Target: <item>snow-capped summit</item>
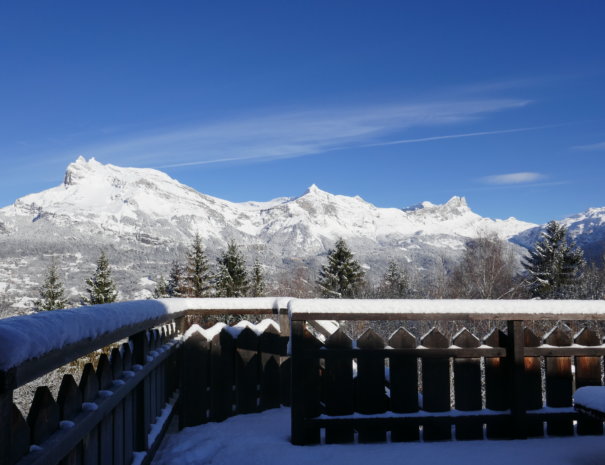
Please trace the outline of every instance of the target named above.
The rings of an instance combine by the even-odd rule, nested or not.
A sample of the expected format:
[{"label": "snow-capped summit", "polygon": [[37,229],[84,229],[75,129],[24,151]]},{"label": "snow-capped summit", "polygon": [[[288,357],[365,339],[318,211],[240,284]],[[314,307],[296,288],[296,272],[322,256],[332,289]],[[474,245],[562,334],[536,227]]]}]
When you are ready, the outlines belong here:
[{"label": "snow-capped summit", "polygon": [[316,184],[312,184],[312,185],[308,187],[303,195],[316,195],[326,193],[320,189],[319,188]]}]

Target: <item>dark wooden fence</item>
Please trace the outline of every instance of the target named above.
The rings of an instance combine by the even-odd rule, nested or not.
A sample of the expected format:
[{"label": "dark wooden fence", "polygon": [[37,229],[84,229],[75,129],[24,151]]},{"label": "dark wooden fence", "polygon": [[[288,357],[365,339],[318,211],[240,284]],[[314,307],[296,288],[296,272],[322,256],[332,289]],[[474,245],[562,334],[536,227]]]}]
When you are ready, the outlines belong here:
[{"label": "dark wooden fence", "polygon": [[[277,406],[289,398],[288,376],[279,374],[285,370],[289,373],[289,362],[285,356],[285,339],[273,324],[260,331],[258,327],[226,328],[210,339],[205,337],[209,332],[193,328],[183,340],[188,317],[232,314],[277,315],[281,312],[278,299],[258,299],[258,307],[249,299],[242,304],[242,299],[188,299],[191,308],[125,326],[96,338],[81,340],[24,362],[6,371],[0,371],[0,465],[111,464],[149,463],[158,447],[173,414],[181,404],[180,426],[191,426],[209,420],[218,421],[237,413],[250,412]],[[109,353],[100,355],[95,368],[90,362],[83,367],[79,383],[70,375],[64,375],[56,400],[47,385],[38,387],[26,418],[13,402],[14,390],[70,362],[111,344],[115,347]],[[283,308],[279,317],[283,331],[290,331]],[[25,324],[29,317],[20,317]],[[218,310],[211,307],[218,302]]]},{"label": "dark wooden fence", "polygon": [[179,419],[181,427],[193,426],[212,421],[221,421],[233,415],[258,412],[283,405],[289,405],[290,391],[290,363],[286,353],[288,336],[280,334],[279,327],[274,324],[261,327],[250,325],[238,327],[224,327],[219,331],[205,331],[198,327],[190,328],[184,340],[182,356],[182,383],[181,402],[188,407],[182,410]]},{"label": "dark wooden fence", "polygon": [[[514,310],[515,302],[471,301],[305,301],[297,300],[290,303],[292,335],[292,442],[299,445],[320,443],[323,430],[325,443],[434,440],[520,438],[548,435],[603,434],[603,422],[579,417],[572,407],[574,388],[588,385],[601,385],[603,380],[602,361],[605,349],[600,336],[594,330],[584,329],[575,336],[560,320],[605,320],[605,302],[516,302],[520,309]],[[481,338],[464,329],[450,339],[434,328],[421,338],[400,327],[387,341],[369,329],[354,342],[340,329],[322,343],[307,330],[306,321],[311,320],[506,320],[507,331],[495,330]],[[541,339],[523,325],[524,320],[552,320],[553,329]]]}]

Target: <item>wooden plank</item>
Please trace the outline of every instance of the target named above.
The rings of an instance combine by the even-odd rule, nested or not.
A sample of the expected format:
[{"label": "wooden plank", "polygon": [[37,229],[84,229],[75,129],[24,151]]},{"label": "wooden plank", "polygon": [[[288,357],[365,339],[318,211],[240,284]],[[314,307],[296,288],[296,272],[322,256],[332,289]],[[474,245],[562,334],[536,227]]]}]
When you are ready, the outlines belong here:
[{"label": "wooden plank", "polygon": [[[510,402],[508,372],[506,364],[506,359],[503,357],[485,357],[485,386],[486,408],[495,411],[505,411],[510,409]],[[511,430],[512,426],[510,421],[498,424],[488,422],[486,426],[486,435],[488,439],[500,439],[514,437]],[[486,345],[493,347],[508,347],[508,342],[507,335],[502,331],[494,328],[482,342]]]},{"label": "wooden plank", "polygon": [[[113,439],[113,465],[121,465],[125,463],[124,456],[125,452],[124,451],[125,432],[124,427],[125,422],[124,415],[124,401],[117,405],[113,412],[113,425],[112,429]],[[122,353],[120,349],[116,347],[111,352],[110,360],[112,376],[113,380],[119,380],[121,377],[123,372]]]},{"label": "wooden plank", "polygon": [[[113,416],[112,412],[109,412],[102,420],[99,425],[99,465],[111,465],[113,460]],[[112,370],[109,360],[106,354],[100,354],[96,372],[100,392],[109,390],[112,386],[113,381]]]},{"label": "wooden plank", "polygon": [[[149,398],[148,402],[149,414],[149,421],[150,423],[148,428],[151,429],[151,424],[153,424],[158,414],[157,386],[158,382],[157,375],[158,375],[157,370],[153,370],[150,374],[148,379],[149,385]],[[149,352],[156,353],[155,350],[157,346],[157,333],[155,329],[151,329],[148,333],[149,343]]]},{"label": "wooden plank", "polygon": [[[458,358],[454,360],[454,388],[455,408],[460,411],[476,411],[481,410],[482,406],[481,387],[481,360],[478,358],[467,359],[469,358],[460,359]],[[475,423],[471,424],[462,419],[455,424],[455,436],[457,440],[474,440],[483,438],[483,425]],[[453,344],[460,347],[472,348],[480,345],[479,339],[471,333],[464,327],[453,339]]]},{"label": "wooden plank", "polygon": [[320,373],[319,360],[305,357],[304,352],[318,347],[322,344],[305,329],[305,322],[297,321],[291,323],[291,338],[292,352],[291,365],[292,369],[291,382],[292,391],[291,396],[291,440],[294,445],[316,444],[320,442],[320,429],[306,423],[306,419],[319,416],[321,412]]},{"label": "wooden plank", "polygon": [[180,412],[179,419],[179,428],[181,429],[185,427],[196,426],[206,422],[207,397],[206,390],[208,384],[209,346],[209,342],[200,332],[195,332],[182,343],[182,357],[181,386],[180,390],[181,394],[181,404],[183,407]]},{"label": "wooden plank", "polygon": [[281,404],[285,406],[291,406],[291,373],[292,369],[291,364],[291,359],[288,355],[281,358],[280,369],[280,394]]},{"label": "wooden plank", "polygon": [[[575,390],[585,386],[597,386],[602,384],[601,379],[601,357],[577,357],[575,359]],[[577,424],[577,431],[578,435],[603,435],[603,422],[593,418],[580,418]],[[600,345],[601,341],[599,336],[595,331],[585,328],[583,328],[574,339],[575,345],[590,346]]]},{"label": "wooden plank", "polygon": [[600,345],[596,347],[581,347],[577,346],[567,347],[554,347],[546,345],[548,346],[541,346],[533,348],[525,348],[525,356],[544,357],[568,357],[573,356],[600,357],[605,355],[605,345]]},{"label": "wooden plank", "polygon": [[[117,405],[113,412],[113,424],[112,428],[113,442],[113,465],[121,465],[125,464],[124,455],[124,438],[125,434],[124,425],[125,421],[124,416],[124,401]],[[118,381],[121,377],[123,372],[122,353],[118,347],[112,349],[110,359],[111,370],[112,378]]]},{"label": "wooden plank", "polygon": [[270,325],[260,336],[259,341],[259,349],[261,356],[261,373],[259,401],[259,407],[261,411],[273,408],[278,408],[280,405],[280,369],[279,364],[282,345],[279,330]]},{"label": "wooden plank", "polygon": [[[548,407],[571,407],[573,404],[573,376],[571,368],[572,362],[571,357],[546,357],[546,403]],[[572,342],[571,331],[569,328],[559,325],[545,337],[544,343],[554,346],[569,346]],[[568,436],[574,434],[573,422],[566,420],[562,420],[556,419],[547,422],[547,431],[549,435],[556,436]]]},{"label": "wooden plank", "polygon": [[[431,358],[424,356],[422,362],[423,410],[430,412],[444,412],[450,410],[450,363],[448,357]],[[423,428],[423,437],[425,441],[442,440],[447,440],[451,439],[451,428],[449,424],[435,424],[427,420]],[[435,328],[433,328],[422,338],[421,343],[428,348],[445,348],[449,346],[449,340]]]},{"label": "wooden plank", "polygon": [[[329,359],[325,361],[325,367],[322,378],[324,392],[325,394],[325,413],[331,416],[352,414],[355,408],[354,401],[353,374],[353,367],[352,360],[345,360]],[[354,441],[354,431],[352,427],[338,428],[340,427],[326,427],[326,443],[348,443]],[[348,348],[352,347],[352,339],[340,328],[325,340],[325,347],[329,350],[336,348]]]},{"label": "wooden plank", "polygon": [[[441,414],[430,414],[422,413],[422,415],[413,415],[415,414],[397,416],[361,417],[354,416],[348,417],[323,417],[307,419],[306,422],[307,426],[325,427],[332,426],[343,426],[348,425],[356,427],[359,425],[366,427],[377,427],[389,429],[399,428],[403,425],[421,425],[427,422],[437,425],[451,425],[460,419],[461,415]],[[463,416],[466,421],[481,424],[488,422],[498,423],[507,421],[509,414],[503,413],[469,412]],[[552,412],[528,413],[528,417],[534,418],[543,422],[554,417],[565,419],[572,421],[576,420],[581,415],[571,409],[566,409],[565,411],[556,413]]]},{"label": "wooden plank", "polygon": [[[146,451],[148,448],[148,433],[151,422],[149,401],[150,397],[150,387],[148,375],[137,388],[134,394],[134,442],[133,446],[136,451]],[[149,344],[147,331],[143,331],[133,335],[130,339],[133,346],[132,357],[133,365],[143,366],[147,363],[147,358],[149,350]]]},{"label": "wooden plank", "polygon": [[[4,463],[15,464],[24,456],[28,453],[30,446],[31,431],[29,426],[20,411],[15,404],[12,404],[11,419],[11,439],[9,456],[0,457],[0,463]],[[8,458],[8,462],[4,462],[2,461]]]},{"label": "wooden plank", "polygon": [[[72,375],[67,374],[63,376],[57,399],[57,403],[59,406],[60,420],[72,421],[81,412],[82,406],[82,394]],[[82,451],[79,443],[75,448],[71,450],[67,456],[61,461],[61,465],[74,465],[82,462]]]},{"label": "wooden plank", "polygon": [[280,367],[280,401],[282,405],[288,406],[290,405],[291,383],[291,364],[289,355],[287,349],[290,339],[290,321],[287,308],[281,308],[279,312],[280,340],[281,347],[280,352],[280,359],[279,363]]},{"label": "wooden plank", "polygon": [[[359,358],[357,361],[358,369],[355,387],[355,408],[357,412],[364,414],[384,413],[388,407],[388,399],[385,392],[385,358],[373,359]],[[366,349],[380,349],[385,347],[385,342],[378,334],[371,329],[367,329],[357,340],[357,347],[362,351]],[[386,430],[381,428],[374,428],[370,429],[362,428],[358,430],[358,441],[361,443],[382,442],[386,441]]]},{"label": "wooden plank", "polygon": [[32,444],[40,445],[59,428],[60,416],[59,407],[47,386],[41,386],[36,389],[33,401],[28,415],[27,420],[31,433],[31,440]]},{"label": "wooden plank", "polygon": [[[158,369],[159,377],[160,380],[159,385],[160,413],[164,406],[168,400],[167,385],[166,368],[166,364],[162,364]],[[165,326],[161,328],[160,335],[160,343],[159,347],[162,347],[168,342],[167,327]]]},{"label": "wooden plank", "polygon": [[[124,408],[124,441],[123,446],[124,452],[124,456],[123,460],[125,464],[130,464],[132,460],[134,447],[134,396],[133,392],[129,392],[127,396],[126,395],[123,402]],[[123,366],[122,380],[126,381],[125,374],[124,372],[132,373],[132,355],[130,345],[128,342],[121,344],[122,368]]]},{"label": "wooden plank", "polygon": [[[514,432],[516,437],[535,437],[544,435],[544,423],[534,418],[530,418],[525,415],[527,410],[534,410],[542,408],[542,376],[540,364],[540,359],[536,357],[524,357],[521,355],[523,370],[521,374],[521,378],[522,382],[519,391],[519,386],[515,385],[515,389],[511,391],[512,398],[511,403],[511,408],[513,411],[513,424]],[[540,339],[532,332],[527,328],[521,329],[521,322],[519,322],[519,326],[516,331],[512,335],[509,327],[509,343],[512,339],[514,346],[512,350],[515,354],[515,358],[519,357],[519,351],[522,355],[526,349],[522,350],[519,349],[519,344],[523,347],[536,347],[540,345]],[[516,416],[515,411],[518,405],[519,400],[522,404],[522,414]]]},{"label": "wooden plank", "polygon": [[[515,399],[523,399],[523,405],[524,411],[514,424],[515,432],[524,431],[526,437],[540,437],[544,435],[544,426],[543,421],[525,416],[525,411],[540,409],[543,407],[542,393],[542,377],[540,359],[537,357],[526,357],[522,357],[524,369],[522,375],[523,380],[520,393],[516,390],[511,392],[514,397],[512,404],[514,410]],[[522,335],[521,343],[526,347],[538,347],[541,343],[540,339],[531,331],[527,328],[522,329],[524,330],[519,329],[518,334]],[[515,351],[518,346],[518,341],[515,341]],[[511,338],[510,330],[509,332],[509,338]]]},{"label": "wooden plank", "polygon": [[[153,371],[154,383],[155,390],[154,401],[154,409],[151,421],[155,423],[157,417],[159,416],[164,404],[162,397],[162,389],[161,387],[163,379],[161,377],[162,370],[162,366],[158,366],[158,368]],[[157,328],[153,330],[154,338],[154,351],[159,354],[158,350],[161,346],[161,335],[160,330]]]},{"label": "wooden plank", "polygon": [[[80,382],[79,388],[82,394],[82,401],[86,403],[93,403],[97,398],[99,388],[98,379],[96,375],[92,364],[88,362],[85,366]],[[85,465],[97,465],[99,462],[99,437],[98,426],[88,432],[82,439],[81,447],[82,451],[82,463]]]},{"label": "wooden plank", "polygon": [[[416,356],[396,354],[389,357],[390,391],[390,410],[397,413],[410,413],[419,411],[418,398],[418,361]],[[416,337],[402,327],[392,334],[388,342],[390,346],[396,349],[407,348],[415,348],[417,345]],[[419,429],[418,425],[405,425],[391,431],[391,442],[411,441],[415,441],[419,439]]]},{"label": "wooden plank", "polygon": [[233,415],[233,396],[235,352],[235,342],[232,336],[224,329],[212,339],[210,358],[210,421],[221,421]]},{"label": "wooden plank", "polygon": [[245,328],[239,335],[236,340],[235,374],[236,398],[236,410],[237,414],[250,413],[258,412],[258,389],[260,369],[260,359],[258,351],[259,338],[254,331],[249,328]]},{"label": "wooden plank", "polygon": [[374,359],[383,359],[398,355],[402,355],[426,358],[442,358],[446,357],[467,358],[492,357],[501,357],[506,355],[506,350],[503,348],[457,348],[453,347],[441,348],[432,348],[428,351],[426,347],[421,345],[416,348],[401,348],[369,349],[366,351],[361,351],[357,348],[351,349],[335,349],[328,352],[321,350],[311,350],[305,353],[305,357],[312,358],[361,359],[359,358]]}]

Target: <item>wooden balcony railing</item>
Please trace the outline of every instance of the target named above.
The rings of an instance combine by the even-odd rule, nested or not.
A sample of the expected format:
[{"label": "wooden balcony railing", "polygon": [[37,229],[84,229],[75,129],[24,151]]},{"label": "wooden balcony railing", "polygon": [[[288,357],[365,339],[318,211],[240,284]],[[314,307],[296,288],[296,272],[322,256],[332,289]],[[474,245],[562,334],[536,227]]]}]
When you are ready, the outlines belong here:
[{"label": "wooden balcony railing", "polygon": [[[261,377],[266,385],[261,402],[263,406],[281,402],[281,397],[272,395],[276,389],[275,372],[280,368],[286,345],[276,325],[270,323],[260,336],[251,327],[219,330],[213,339],[206,339],[207,331],[194,327],[185,338],[186,320],[191,316],[226,315],[275,315],[282,324],[282,330],[289,334],[286,310],[287,299],[260,298],[256,299],[172,299],[121,303],[49,312],[0,320],[0,465],[51,464],[111,464],[150,463],[177,404],[185,404],[181,416],[181,426],[200,424],[208,418],[218,420],[237,412],[252,410],[256,402],[256,383],[251,392],[247,374],[256,373],[263,357],[265,369]],[[56,399],[48,386],[38,386],[25,419],[15,404],[13,394],[16,389],[74,360],[111,345],[114,349],[99,356],[95,366],[88,362],[81,371],[79,385],[71,374],[64,375]],[[270,358],[258,355],[260,346],[272,351]],[[211,379],[214,389],[207,386]],[[218,367],[218,363],[233,370]]]},{"label": "wooden balcony railing", "polygon": [[[289,305],[292,331],[292,441],[295,445],[320,443],[322,429],[327,443],[386,441],[388,435],[391,441],[466,439],[501,438],[520,438],[545,435],[602,434],[604,425],[598,421],[582,418],[571,408],[574,388],[603,383],[602,359],[605,354],[605,346],[596,329],[585,328],[575,335],[562,322],[570,320],[597,322],[605,320],[605,301],[562,301],[384,300],[294,300]],[[468,322],[499,321],[507,323],[487,334],[474,334],[465,328],[449,338],[434,328],[424,335],[414,334],[403,326],[385,340],[370,328],[354,341],[340,329],[322,343],[307,330],[306,321],[325,320],[407,320],[409,327],[420,321],[459,320]],[[536,320],[552,322],[552,329],[540,339],[523,323]]]}]

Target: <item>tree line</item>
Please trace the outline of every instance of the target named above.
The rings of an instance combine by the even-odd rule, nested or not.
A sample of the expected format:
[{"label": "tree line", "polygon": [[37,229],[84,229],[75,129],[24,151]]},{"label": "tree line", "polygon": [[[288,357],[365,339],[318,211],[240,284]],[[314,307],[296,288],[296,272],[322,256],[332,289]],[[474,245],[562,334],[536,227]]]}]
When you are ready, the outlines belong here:
[{"label": "tree line", "polygon": [[[553,221],[548,223],[539,240],[522,261],[520,270],[509,245],[494,235],[483,235],[468,242],[460,260],[452,270],[437,270],[428,275],[422,275],[395,261],[390,261],[384,273],[376,284],[371,284],[366,280],[365,271],[343,238],[339,239],[327,254],[326,262],[319,270],[317,280],[310,276],[309,270],[295,269],[272,290],[273,295],[289,295],[295,297],[352,298],[450,298],[493,299],[528,298],[555,299],[605,299],[605,274],[603,264],[587,263],[580,248],[567,238],[567,229],[562,225]],[[196,233],[183,262],[176,260],[172,262],[167,277],[160,275],[153,293],[153,298],[190,297],[256,297],[266,295],[267,286],[262,266],[257,259],[249,270],[239,245],[231,240],[212,267],[206,253],[200,235]],[[82,304],[91,305],[116,301],[118,294],[107,258],[102,252],[97,262],[95,272],[86,282],[86,294],[82,299]],[[34,307],[39,310],[65,308],[68,304],[58,272],[57,264],[52,261]]]},{"label": "tree line", "polygon": [[246,296],[257,297],[263,296],[266,290],[265,279],[261,264],[256,259],[251,270],[247,271],[245,259],[238,245],[233,241],[228,242],[227,248],[217,259],[216,268],[212,270],[206,255],[200,235],[196,234],[187,255],[185,264],[178,261],[173,261],[167,280],[161,275],[153,294],[155,298],[182,297],[207,297],[211,296],[226,297],[242,297]]},{"label": "tree line", "polygon": [[508,244],[494,235],[484,235],[468,242],[458,264],[448,273],[433,272],[432,276],[418,278],[395,262],[390,262],[385,273],[377,286],[372,287],[365,281],[362,267],[354,258],[345,241],[340,239],[328,254],[328,263],[321,268],[318,281],[322,296],[328,298],[449,298],[494,299],[528,298],[551,299],[605,299],[605,258],[600,264],[586,262],[582,250],[568,238],[565,226],[552,220],[547,224],[539,240],[521,262],[522,270],[517,270],[517,264]]},{"label": "tree line", "polygon": [[[215,269],[211,268],[203,246],[201,236],[196,234],[186,255],[185,263],[173,260],[167,279],[161,274],[152,295],[155,298],[188,297],[207,297],[211,296],[226,297],[263,296],[266,290],[265,277],[260,263],[255,261],[251,270],[247,270],[245,259],[238,245],[234,241],[229,242],[226,250],[218,257]],[[86,293],[81,299],[82,305],[93,305],[115,302],[118,298],[118,292],[112,276],[109,262],[104,252],[101,252],[94,274],[85,281]],[[39,297],[34,303],[34,308],[39,311],[61,309],[69,305],[59,273],[57,263],[53,260],[48,269],[44,281],[39,290]]]}]

